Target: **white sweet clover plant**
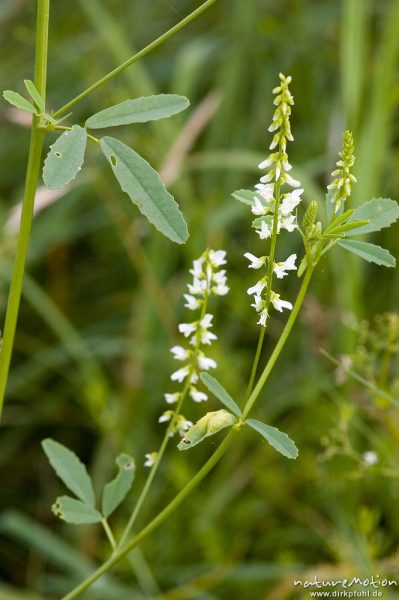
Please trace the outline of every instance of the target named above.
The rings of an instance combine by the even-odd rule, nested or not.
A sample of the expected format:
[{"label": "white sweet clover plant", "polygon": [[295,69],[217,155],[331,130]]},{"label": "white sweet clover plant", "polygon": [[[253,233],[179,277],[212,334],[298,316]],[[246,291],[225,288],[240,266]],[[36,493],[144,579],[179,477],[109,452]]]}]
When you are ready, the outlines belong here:
[{"label": "white sweet clover plant", "polygon": [[[298,223],[298,210],[306,195],[299,181],[293,178],[287,152],[287,142],[293,141],[290,122],[291,111],[294,101],[289,88],[291,78],[280,74],[278,86],[273,90],[276,109],[269,130],[273,135],[268,158],[258,166],[266,171],[252,190],[239,190],[232,195],[249,207],[254,217],[252,225],[266,249],[260,256],[248,252],[244,254],[250,269],[261,272],[260,279],[246,291],[252,296],[260,327],[259,340],[246,394],[240,406],[219,381],[207,372],[217,368],[216,361],[208,354],[211,344],[217,340],[212,330],[213,320],[208,304],[212,296],[224,296],[229,290],[225,271],[226,251],[208,249],[194,263],[190,273],[193,278],[184,297],[186,308],[195,314],[194,320],[178,325],[184,343],[171,347],[172,356],[182,365],[170,376],[173,382],[180,385],[179,389],[167,391],[164,395],[168,407],[158,419],[168,424],[159,450],[145,454],[144,465],[150,468],[145,484],[136,502],[122,536],[116,542],[107,518],[125,498],[133,482],[134,460],[126,454],[117,458],[118,475],[104,488],[101,507],[96,507],[90,479],[85,468],[73,453],[53,440],[45,440],[43,447],[57,473],[77,498],[63,497],[56,500],[53,511],[66,521],[73,523],[101,522],[113,548],[113,556],[63,599],[70,600],[77,597],[108,571],[169,516],[219,461],[244,426],[249,426],[283,456],[294,460],[298,454],[297,446],[285,433],[270,425],[248,417],[292,330],[317,264],[333,246],[337,245],[369,262],[390,267],[395,266],[395,260],[387,250],[366,241],[351,239],[356,235],[371,233],[389,226],[399,218],[399,207],[396,201],[382,198],[372,199],[355,209],[347,209],[346,205],[351,195],[351,187],[356,181],[352,171],[355,161],[352,135],[347,130],[343,137],[343,146],[326,197],[327,221],[323,224],[318,216],[319,208],[317,202],[311,200]],[[164,509],[132,538],[130,533],[146,499],[171,438],[177,434],[182,437],[177,447],[184,452],[224,429],[230,430],[221,443],[191,481],[186,484]],[[287,310],[289,316],[279,339],[257,380],[256,379],[266,328],[270,320],[272,308],[279,312]],[[197,403],[207,401],[209,392],[223,405],[222,409],[207,412],[194,425],[185,415],[191,407],[184,402],[188,398]],[[303,281],[294,301],[282,299],[276,284],[282,282],[289,272],[294,270]],[[303,257],[297,266],[297,254],[284,254],[284,234],[297,232],[303,244]],[[120,147],[107,140],[111,167],[113,152]]]}]

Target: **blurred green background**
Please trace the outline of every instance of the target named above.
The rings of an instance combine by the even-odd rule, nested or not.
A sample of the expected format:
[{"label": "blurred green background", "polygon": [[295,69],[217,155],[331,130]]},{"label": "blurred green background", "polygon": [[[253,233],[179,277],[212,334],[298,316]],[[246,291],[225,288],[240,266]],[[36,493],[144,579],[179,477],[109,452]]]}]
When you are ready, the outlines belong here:
[{"label": "blurred green background", "polygon": [[[99,528],[66,526],[49,511],[54,498],[64,491],[41,452],[40,441],[48,435],[74,449],[87,463],[99,488],[112,477],[115,457],[121,450],[135,455],[139,468],[133,496],[139,491],[145,478],[144,454],[157,448],[164,430],[157,422],[174,365],[168,348],[178,340],[177,323],[190,319],[181,302],[190,264],[207,245],[228,250],[230,294],[213,307],[219,343],[212,348],[220,379],[238,400],[245,390],[257,341],[256,317],[245,290],[254,282],[242,253],[260,253],[260,241],[251,230],[249,210],[229,196],[237,187],[253,187],[258,177],[257,163],[266,155],[270,139],[267,129],[273,110],[271,92],[280,71],[293,76],[292,90],[295,97],[292,125],[295,138],[288,151],[305,189],[305,201],[322,200],[345,127],[354,130],[358,182],[352,198],[352,206],[376,196],[398,198],[399,8],[398,0],[219,0],[213,8],[154,52],[75,107],[71,123],[129,97],[168,92],[188,95],[191,109],[169,120],[120,129],[123,140],[144,155],[160,172],[185,213],[191,235],[186,247],[176,247],[151,228],[117,187],[109,168],[92,146],[85,167],[75,183],[56,198],[40,190],[40,201],[48,205],[35,217],[27,273],[0,440],[1,488],[0,600],[42,600],[63,595],[109,553]],[[83,596],[89,599],[263,599],[304,598],[293,585],[293,578],[398,575],[399,410],[345,375],[319,354],[320,347],[334,354],[352,354],[353,369],[397,397],[398,279],[396,272],[349,260],[337,251],[320,264],[299,322],[261,398],[255,415],[285,430],[296,442],[301,452],[297,461],[287,461],[249,432],[244,432],[220,465],[172,517],[100,585]],[[55,109],[167,29],[200,4],[191,0],[52,0],[47,101]],[[30,130],[22,116],[2,102],[0,116],[1,309],[3,314],[16,238],[10,211],[21,199]],[[2,88],[23,91],[22,79],[33,77],[35,1],[0,0],[0,56]],[[206,460],[218,440],[214,437],[187,456],[171,447],[140,524],[174,495]],[[399,228],[372,237],[398,256]],[[280,333],[286,315],[276,315],[268,331],[265,357]],[[293,275],[282,282],[282,297],[293,300],[299,284]],[[299,235],[286,237],[281,259],[300,249]],[[128,514],[128,502],[111,521],[117,533],[121,531]],[[377,452],[378,464],[369,467],[363,458],[364,451]],[[195,405],[186,416],[196,420],[205,407]],[[383,598],[399,597],[393,587]],[[375,320],[377,313],[393,313]]]}]

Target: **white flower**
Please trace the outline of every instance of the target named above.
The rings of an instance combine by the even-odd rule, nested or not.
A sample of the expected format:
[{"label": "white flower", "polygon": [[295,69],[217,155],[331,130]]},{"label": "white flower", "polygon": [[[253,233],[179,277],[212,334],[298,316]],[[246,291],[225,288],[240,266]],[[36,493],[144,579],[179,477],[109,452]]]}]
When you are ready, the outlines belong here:
[{"label": "white flower", "polygon": [[157,459],[158,455],[158,452],[152,452],[150,453],[146,453],[145,455],[145,459],[144,466],[147,467],[152,467],[155,463]]},{"label": "white flower", "polygon": [[274,196],[274,185],[273,183],[265,184],[259,183],[255,185],[255,189],[256,189],[258,194],[268,203],[272,202],[274,199],[273,194]]},{"label": "white flower", "polygon": [[202,302],[200,299],[196,298],[192,295],[186,294],[184,294],[184,298],[186,299],[186,304],[184,304],[185,307],[192,311],[196,310],[200,308],[202,304]]},{"label": "white flower", "polygon": [[258,228],[256,231],[260,238],[261,239],[268,239],[271,235],[271,230],[265,221],[262,221],[261,223],[261,227],[260,231]]},{"label": "white flower", "polygon": [[254,203],[251,208],[251,212],[255,215],[257,216],[261,216],[266,215],[269,210],[268,208],[264,206],[257,196],[254,196]]},{"label": "white flower", "polygon": [[193,386],[191,386],[190,389],[189,393],[194,402],[199,402],[206,401],[208,398],[207,394],[203,392],[198,390]]},{"label": "white flower", "polygon": [[188,430],[193,424],[192,422],[188,420],[182,415],[178,415],[176,421],[176,429],[179,431],[180,435],[184,435],[184,432]]},{"label": "white flower", "polygon": [[180,361],[188,359],[190,355],[190,352],[181,346],[177,345],[173,346],[170,350],[172,354],[173,354],[175,359]]},{"label": "white flower", "polygon": [[158,422],[161,423],[167,422],[170,421],[174,414],[174,412],[170,410],[166,411],[159,417]]},{"label": "white flower", "polygon": [[264,301],[260,295],[255,295],[254,298],[254,303],[250,305],[253,306],[256,310],[258,312],[259,312],[263,309],[264,303]]},{"label": "white flower", "polygon": [[376,452],[372,451],[367,451],[365,452],[364,452],[362,457],[365,464],[369,466],[371,466],[375,465],[379,462],[379,458]]},{"label": "white flower", "polygon": [[291,310],[292,310],[293,306],[290,302],[283,300],[280,299],[280,295],[272,291],[271,295],[271,299],[270,299],[275,309],[279,311],[280,312],[282,312],[284,307],[285,308]]},{"label": "white flower", "polygon": [[213,326],[212,325],[213,315],[209,313],[206,313],[203,318],[200,322],[200,326],[204,329],[206,329]]},{"label": "white flower", "polygon": [[194,277],[193,282],[192,284],[188,284],[187,286],[190,293],[190,294],[203,296],[207,288],[207,281],[204,279],[200,279],[196,277]]},{"label": "white flower", "polygon": [[202,275],[203,267],[204,260],[205,260],[203,256],[202,256],[198,259],[193,261],[193,269],[190,270],[190,272],[193,276],[194,278],[198,278]]},{"label": "white flower", "polygon": [[295,265],[295,263],[297,256],[296,254],[293,254],[288,257],[286,261],[277,263],[274,263],[273,271],[278,279],[282,279],[283,277],[287,275],[287,271],[292,270],[296,270],[297,268]]},{"label": "white flower", "polygon": [[186,366],[172,373],[171,378],[172,381],[178,381],[180,384],[188,375],[190,370],[189,366]]},{"label": "white flower", "polygon": [[211,332],[210,332],[206,330],[202,331],[200,339],[201,339],[201,343],[206,345],[210,345],[212,341],[216,340],[217,338],[217,336]]},{"label": "white flower", "polygon": [[171,404],[178,402],[178,401],[180,398],[180,393],[178,392],[174,393],[165,393],[164,396],[166,403]]},{"label": "white flower", "polygon": [[247,291],[248,295],[253,295],[253,294],[257,296],[260,295],[267,284],[266,277],[265,277],[260,280],[253,286],[249,288],[248,289]]},{"label": "white flower", "polygon": [[212,287],[212,291],[215,295],[222,296],[226,295],[229,291],[230,289],[227,285],[220,283],[215,286]]},{"label": "white flower", "polygon": [[[295,188],[300,187],[301,183],[299,180],[296,180],[293,178],[288,174],[286,174],[285,179],[286,183],[292,187]],[[287,137],[289,140],[288,136]]]},{"label": "white flower", "polygon": [[286,229],[289,233],[290,232],[294,231],[297,227],[296,221],[296,217],[295,215],[291,215],[287,217],[281,217],[280,221],[280,225],[282,229]]},{"label": "white flower", "polygon": [[205,370],[209,370],[210,368],[214,368],[218,367],[216,361],[212,359],[205,356],[201,353],[198,357],[198,364],[199,368]]},{"label": "white flower", "polygon": [[265,264],[266,258],[265,256],[259,258],[248,252],[243,255],[252,263],[248,267],[254,269],[258,269],[260,268]]},{"label": "white flower", "polygon": [[300,197],[304,190],[301,188],[293,191],[283,197],[282,201],[279,208],[279,213],[283,216],[288,216],[296,207],[301,201],[301,197]]},{"label": "white flower", "polygon": [[217,268],[223,265],[227,262],[225,259],[226,255],[226,251],[222,250],[215,251],[211,249],[209,252],[208,256],[211,263],[213,267]]},{"label": "white flower", "polygon": [[188,337],[197,330],[198,322],[193,322],[191,323],[182,323],[178,325],[178,328],[181,333],[186,337]]},{"label": "white flower", "polygon": [[260,314],[260,317],[257,323],[265,327],[266,327],[266,324],[268,316],[268,312],[265,308]]}]

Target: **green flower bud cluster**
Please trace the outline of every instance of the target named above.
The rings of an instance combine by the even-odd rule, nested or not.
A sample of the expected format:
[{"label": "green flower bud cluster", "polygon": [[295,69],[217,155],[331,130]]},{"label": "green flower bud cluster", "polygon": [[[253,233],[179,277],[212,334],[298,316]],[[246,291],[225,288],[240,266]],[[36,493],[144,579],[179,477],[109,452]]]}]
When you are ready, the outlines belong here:
[{"label": "green flower bud cluster", "polygon": [[343,135],[343,145],[342,150],[339,154],[340,159],[336,164],[338,168],[332,172],[332,176],[336,177],[328,187],[329,190],[336,190],[332,196],[331,201],[335,206],[335,212],[337,212],[340,207],[351,194],[351,184],[357,181],[351,170],[355,162],[353,137],[351,132],[347,130]]}]

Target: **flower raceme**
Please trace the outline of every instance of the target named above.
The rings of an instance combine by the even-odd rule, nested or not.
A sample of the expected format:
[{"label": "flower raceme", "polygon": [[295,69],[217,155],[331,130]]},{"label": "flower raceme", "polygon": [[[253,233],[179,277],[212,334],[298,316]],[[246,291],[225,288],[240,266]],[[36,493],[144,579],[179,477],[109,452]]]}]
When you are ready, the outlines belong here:
[{"label": "flower raceme", "polygon": [[[179,331],[187,341],[185,346],[181,345],[175,345],[170,349],[175,360],[185,364],[172,373],[171,380],[184,385],[181,391],[169,392],[164,395],[167,405],[177,405],[176,410],[166,410],[159,418],[160,423],[169,423],[168,433],[171,437],[178,431],[181,435],[193,424],[179,413],[187,393],[196,403],[205,401],[209,398],[206,393],[198,389],[199,372],[217,368],[216,360],[207,356],[203,350],[203,346],[210,346],[217,337],[211,330],[213,325],[213,315],[207,311],[210,296],[225,296],[228,292],[226,272],[222,267],[226,264],[226,253],[223,249],[216,251],[208,248],[194,263],[190,273],[193,279],[187,286],[189,292],[184,294],[185,307],[192,312],[198,312],[198,318],[191,322],[178,324]],[[149,467],[154,465],[156,453],[147,453],[145,465]]]},{"label": "flower raceme", "polygon": [[[300,182],[291,177],[289,173],[292,167],[288,160],[287,147],[287,141],[293,141],[290,122],[291,107],[294,103],[293,97],[289,89],[291,78],[280,74],[280,84],[272,91],[275,95],[274,103],[276,108],[269,131],[274,133],[268,158],[259,164],[259,169],[269,169],[256,184],[251,211],[256,218],[253,223],[255,229],[261,240],[271,239],[271,246],[269,256],[258,257],[248,252],[243,255],[249,260],[249,268],[256,270],[266,268],[266,274],[254,285],[248,289],[248,294],[254,296],[254,301],[252,305],[258,313],[259,317],[258,324],[266,327],[270,304],[281,313],[283,309],[292,309],[292,303],[280,299],[280,295],[273,291],[272,286],[273,274],[278,279],[282,279],[292,270],[296,270],[296,254],[292,254],[284,261],[276,262],[274,258],[276,243],[276,237],[284,230],[292,232],[297,228],[296,215],[292,213],[300,203],[303,192]],[[282,194],[283,185],[293,189]]]}]

